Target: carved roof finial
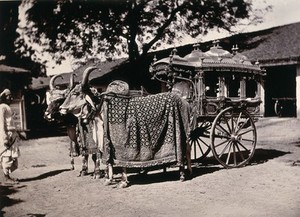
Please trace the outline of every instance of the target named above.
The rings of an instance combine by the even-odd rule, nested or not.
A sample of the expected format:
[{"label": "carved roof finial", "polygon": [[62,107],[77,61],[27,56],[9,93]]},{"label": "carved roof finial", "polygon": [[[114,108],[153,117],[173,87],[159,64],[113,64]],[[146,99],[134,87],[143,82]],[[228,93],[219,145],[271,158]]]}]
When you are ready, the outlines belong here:
[{"label": "carved roof finial", "polygon": [[219,42],[221,41],[217,40],[215,40],[212,42],[214,47],[219,48]]},{"label": "carved roof finial", "polygon": [[235,54],[237,53],[239,49],[237,44],[235,45],[233,45],[232,49],[232,53]]},{"label": "carved roof finial", "polygon": [[193,45],[194,50],[199,50],[200,46],[200,45],[201,44],[197,43]]}]

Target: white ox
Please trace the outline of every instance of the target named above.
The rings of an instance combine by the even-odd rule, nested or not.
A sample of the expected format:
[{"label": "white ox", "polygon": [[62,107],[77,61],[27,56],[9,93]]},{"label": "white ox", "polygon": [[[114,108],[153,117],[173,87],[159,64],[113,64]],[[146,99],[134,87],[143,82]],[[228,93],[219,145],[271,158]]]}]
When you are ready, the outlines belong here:
[{"label": "white ox", "polygon": [[60,77],[61,79],[63,75],[56,75],[51,78],[51,79],[49,83],[50,90],[48,94],[47,107],[47,108],[44,114],[44,117],[47,121],[52,122],[61,123],[66,126],[67,132],[68,137],[69,135],[70,141],[70,154],[69,154],[71,158],[71,170],[74,170],[74,157],[79,155],[79,150],[79,144],[78,144],[76,132],[77,118],[75,117],[71,114],[65,115],[61,115],[59,112],[59,107],[63,102],[70,91],[74,86],[74,76],[73,74],[70,78],[70,84],[68,88],[64,89],[58,89],[55,84],[55,80]]},{"label": "white ox", "polygon": [[[180,97],[172,93],[165,93],[152,95],[145,97],[131,97],[127,82],[115,81],[110,84],[106,92],[96,96],[87,85],[89,74],[96,68],[90,67],[85,71],[81,85],[75,86],[68,96],[63,104],[60,108],[61,113],[66,113],[70,112],[79,117],[93,123],[93,137],[103,158],[108,166],[107,177],[107,184],[111,183],[113,178],[113,165],[123,168],[122,179],[120,187],[126,187],[128,182],[126,170],[127,167],[137,167],[146,168],[161,165],[177,164],[180,168],[180,179],[185,181],[184,167],[186,163],[190,174],[192,173],[190,155],[190,147],[188,144],[187,139],[189,132],[188,126],[183,124],[189,121],[187,105]],[[134,124],[149,130],[148,134],[144,134],[145,131],[136,131],[134,132],[127,127],[131,125],[133,120],[138,122],[143,119],[135,119],[134,112],[130,107],[143,108],[146,113],[151,106],[155,106],[162,111],[154,110],[149,113],[144,114],[143,122]],[[111,120],[111,116],[113,112],[123,114],[122,123],[115,126]],[[139,133],[143,132],[144,137],[150,137],[148,142],[145,146],[144,139],[133,141],[130,132]],[[114,106],[113,99],[125,99],[125,104],[119,103],[123,108],[120,109]],[[123,147],[136,146],[127,152],[127,149]],[[132,160],[132,150],[134,155],[136,159]],[[137,109],[137,116],[141,115]],[[142,149],[136,150],[137,147],[142,147]],[[159,132],[155,136],[155,131]],[[130,144],[126,142],[134,141]],[[155,120],[159,121],[156,125]],[[137,138],[142,135],[136,135]],[[117,113],[117,117],[121,117]]]},{"label": "white ox", "polygon": [[60,105],[59,110],[62,115],[65,115],[69,113],[73,114],[78,120],[78,137],[81,148],[81,153],[83,157],[82,161],[83,165],[81,172],[81,176],[87,174],[88,170],[88,155],[92,153],[92,158],[94,162],[94,178],[100,178],[100,161],[101,155],[103,151],[103,123],[100,116],[95,115],[96,108],[92,100],[95,94],[94,89],[89,88],[87,85],[87,78],[92,71],[96,69],[95,67],[90,67],[85,70],[83,74],[83,78],[81,83],[74,86],[70,91],[66,97],[63,103]]}]

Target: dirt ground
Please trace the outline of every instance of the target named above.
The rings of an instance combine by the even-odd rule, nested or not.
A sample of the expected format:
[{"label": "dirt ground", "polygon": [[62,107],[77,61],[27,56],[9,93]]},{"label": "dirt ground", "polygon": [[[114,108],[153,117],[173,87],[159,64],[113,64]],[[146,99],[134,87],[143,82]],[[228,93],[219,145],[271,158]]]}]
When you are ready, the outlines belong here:
[{"label": "dirt ground", "polygon": [[[170,167],[165,174],[161,170],[153,171],[144,177],[133,173],[128,176],[131,184],[127,189],[118,189],[115,185],[105,186],[103,179],[97,180],[90,175],[83,177],[77,177],[80,170],[80,158],[75,158],[75,171],[69,171],[70,166],[68,154],[68,137],[54,137],[28,140],[21,143],[21,156],[19,160],[19,169],[12,175],[19,178],[21,182],[17,185],[11,186],[0,185],[0,216],[11,217],[27,216],[45,217],[64,217],[117,216],[124,217],[153,216],[157,217],[168,216],[181,216],[192,217],[207,216],[230,217],[235,216],[246,217],[300,217],[300,120],[289,118],[263,118],[256,123],[258,134],[258,140],[255,154],[250,164],[245,167],[236,169],[224,169],[216,162],[209,158],[201,164],[193,166],[194,178],[180,183],[177,169]],[[92,163],[90,159],[90,169],[92,173]],[[120,174],[114,175],[117,179]],[[0,181],[4,181],[2,175]]]}]

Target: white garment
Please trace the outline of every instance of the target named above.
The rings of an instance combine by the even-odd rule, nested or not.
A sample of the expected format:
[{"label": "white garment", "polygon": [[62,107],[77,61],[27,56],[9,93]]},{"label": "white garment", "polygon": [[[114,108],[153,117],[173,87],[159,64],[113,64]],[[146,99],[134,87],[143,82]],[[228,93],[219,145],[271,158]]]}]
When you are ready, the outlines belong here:
[{"label": "white garment", "polygon": [[93,121],[93,139],[97,145],[100,152],[103,153],[104,150],[103,145],[103,134],[104,136],[103,127],[103,119],[100,117],[101,113],[100,115],[95,117]]},{"label": "white garment", "polygon": [[15,141],[13,145],[7,149],[6,145],[10,144],[13,140],[18,140],[17,132],[16,134],[15,128],[12,123],[12,119],[13,115],[11,108],[6,104],[2,103],[0,105],[0,153],[1,157],[6,156],[4,157],[9,157],[16,158],[20,156],[18,141]]}]

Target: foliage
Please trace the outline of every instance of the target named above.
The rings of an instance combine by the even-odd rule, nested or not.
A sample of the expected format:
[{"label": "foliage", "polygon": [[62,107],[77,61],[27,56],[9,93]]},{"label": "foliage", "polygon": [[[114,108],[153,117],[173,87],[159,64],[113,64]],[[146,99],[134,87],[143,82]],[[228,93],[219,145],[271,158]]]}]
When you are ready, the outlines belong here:
[{"label": "foliage", "polygon": [[[127,54],[131,62],[145,56],[151,49],[154,50],[165,44],[171,44],[182,39],[185,35],[189,35],[195,38],[207,33],[211,28],[224,29],[230,31],[242,20],[246,20],[249,22],[259,22],[263,19],[253,10],[251,0],[102,0],[94,1],[83,0],[79,1],[73,0],[59,0],[55,1],[35,1],[27,12],[28,24],[22,29],[32,42],[42,46],[45,52],[49,52],[54,60],[60,63],[67,54],[77,59],[85,57],[104,57],[108,59],[114,57]],[[30,4],[26,0],[24,4]],[[25,53],[27,49],[23,49]]]},{"label": "foliage", "polygon": [[18,45],[16,41],[20,36],[17,30],[18,26],[18,15],[20,2],[16,1],[0,1],[0,39],[1,37],[0,50],[1,62],[11,66],[20,67],[28,69],[32,72],[33,76],[38,76],[42,71],[43,73],[44,67],[40,63],[32,61],[30,55],[34,53],[34,50],[29,46],[25,44],[21,45],[26,47],[26,51],[28,54],[26,58],[24,55],[16,52],[17,48],[16,45]]}]

